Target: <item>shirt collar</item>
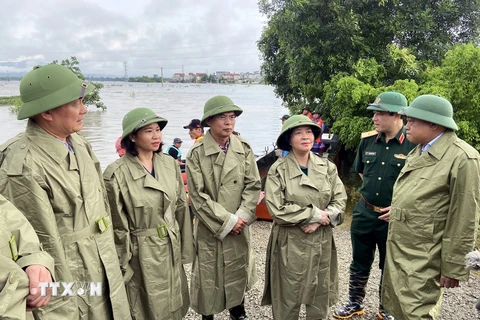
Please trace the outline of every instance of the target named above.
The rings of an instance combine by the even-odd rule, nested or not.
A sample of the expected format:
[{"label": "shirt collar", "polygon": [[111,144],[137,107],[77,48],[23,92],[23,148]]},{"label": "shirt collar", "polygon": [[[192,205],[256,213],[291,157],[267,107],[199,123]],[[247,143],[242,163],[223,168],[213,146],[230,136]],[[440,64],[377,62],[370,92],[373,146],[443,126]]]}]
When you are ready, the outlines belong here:
[{"label": "shirt collar", "polygon": [[[401,129],[393,139],[396,139],[399,143],[401,146],[405,140],[406,136],[405,135],[405,129],[403,126]],[[376,142],[382,141],[385,142],[385,134],[383,133],[379,133],[376,138]]]},{"label": "shirt collar", "polygon": [[427,144],[426,145],[422,145],[421,152],[423,153],[430,149],[433,144],[445,133],[443,132],[437,136]]}]

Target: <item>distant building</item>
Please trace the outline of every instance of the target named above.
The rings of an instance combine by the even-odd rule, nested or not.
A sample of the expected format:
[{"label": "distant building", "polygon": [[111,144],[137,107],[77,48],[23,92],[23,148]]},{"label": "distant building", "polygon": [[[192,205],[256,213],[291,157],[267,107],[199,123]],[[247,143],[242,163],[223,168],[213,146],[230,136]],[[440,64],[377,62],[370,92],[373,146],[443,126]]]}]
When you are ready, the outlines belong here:
[{"label": "distant building", "polygon": [[183,73],[174,73],[173,78],[172,76],[172,81],[175,82],[183,82],[185,79],[185,74]]},{"label": "distant building", "polygon": [[205,73],[196,73],[195,76],[195,80],[197,83],[201,82],[201,78],[205,75],[207,74]]}]

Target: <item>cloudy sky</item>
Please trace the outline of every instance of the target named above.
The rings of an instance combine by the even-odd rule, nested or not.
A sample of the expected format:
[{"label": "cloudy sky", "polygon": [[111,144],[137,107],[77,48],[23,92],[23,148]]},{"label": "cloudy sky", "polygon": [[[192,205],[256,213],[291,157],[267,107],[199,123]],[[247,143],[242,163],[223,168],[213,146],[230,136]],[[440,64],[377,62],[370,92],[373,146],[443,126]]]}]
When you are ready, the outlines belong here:
[{"label": "cloudy sky", "polygon": [[259,70],[260,62],[258,50],[256,44],[266,20],[258,11],[257,0],[135,0],[131,1],[119,0],[3,0],[0,12],[0,76],[6,76],[7,71],[11,74],[18,72],[24,73],[36,65],[75,56],[79,59],[82,72],[86,75],[106,75],[123,77],[125,73],[123,62],[127,62],[128,76],[161,74],[159,69],[163,66],[164,76],[169,77],[174,73],[182,71],[182,65],[185,72],[204,72],[213,73],[217,71],[243,72]]}]

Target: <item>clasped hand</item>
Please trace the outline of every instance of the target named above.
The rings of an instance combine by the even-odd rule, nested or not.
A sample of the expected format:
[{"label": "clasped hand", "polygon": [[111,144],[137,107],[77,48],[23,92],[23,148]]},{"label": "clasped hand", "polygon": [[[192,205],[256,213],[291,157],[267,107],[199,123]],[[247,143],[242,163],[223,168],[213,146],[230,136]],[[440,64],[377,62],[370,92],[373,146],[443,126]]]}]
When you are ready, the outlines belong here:
[{"label": "clasped hand", "polygon": [[315,232],[317,229],[319,227],[323,225],[328,225],[330,224],[330,220],[327,212],[322,210],[321,213],[321,218],[319,222],[312,223],[301,227],[305,234],[306,232],[307,234]]}]

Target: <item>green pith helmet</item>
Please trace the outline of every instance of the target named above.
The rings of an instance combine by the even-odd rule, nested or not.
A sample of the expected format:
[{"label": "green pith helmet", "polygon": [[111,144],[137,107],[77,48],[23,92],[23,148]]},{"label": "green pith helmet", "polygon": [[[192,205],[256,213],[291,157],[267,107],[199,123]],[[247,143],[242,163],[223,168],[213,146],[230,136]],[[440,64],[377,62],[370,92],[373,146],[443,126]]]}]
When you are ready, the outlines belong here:
[{"label": "green pith helmet", "polygon": [[312,112],[312,116],[313,114],[317,114],[321,115],[321,111],[319,110],[315,110]]},{"label": "green pith helmet", "polygon": [[168,121],[165,119],[160,117],[154,113],[151,109],[145,108],[137,108],[128,112],[124,117],[122,123],[122,127],[123,131],[122,136],[122,140],[130,134],[130,133],[135,132],[141,128],[153,123],[158,123],[161,131],[167,125]]},{"label": "green pith helmet", "polygon": [[288,118],[282,126],[282,129],[276,143],[278,148],[285,150],[290,150],[290,143],[288,135],[288,132],[297,127],[304,126],[309,126],[312,128],[314,135],[315,140],[320,136],[321,132],[321,128],[316,124],[311,121],[307,116],[301,115],[295,115]]},{"label": "green pith helmet", "polygon": [[63,66],[55,64],[40,66],[35,66],[33,70],[27,73],[20,82],[20,95],[22,103],[17,116],[18,120],[26,119],[55,108],[83,97],[94,90],[94,86],[80,79],[69,69]]},{"label": "green pith helmet", "polygon": [[398,112],[409,105],[406,98],[403,94],[396,92],[392,91],[390,92],[386,92],[379,94],[376,98],[374,102],[368,105],[367,110],[371,110],[378,111],[398,113]]},{"label": "green pith helmet", "polygon": [[409,107],[405,108],[399,112],[399,114],[433,123],[454,130],[458,130],[458,127],[453,119],[453,108],[450,102],[444,98],[438,95],[421,95],[413,100]]},{"label": "green pith helmet", "polygon": [[204,108],[204,114],[201,120],[201,125],[204,127],[209,127],[206,121],[209,118],[218,114],[229,112],[234,112],[237,117],[244,111],[242,109],[235,105],[231,99],[226,96],[215,96],[210,99],[205,103]]}]

